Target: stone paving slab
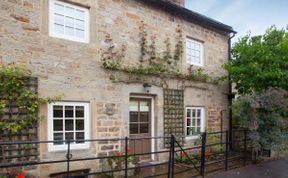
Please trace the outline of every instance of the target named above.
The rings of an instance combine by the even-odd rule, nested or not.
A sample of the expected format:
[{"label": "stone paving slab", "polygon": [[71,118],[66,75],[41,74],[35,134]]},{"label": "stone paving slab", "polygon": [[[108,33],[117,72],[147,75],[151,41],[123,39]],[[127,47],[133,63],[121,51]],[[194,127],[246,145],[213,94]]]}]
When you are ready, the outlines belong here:
[{"label": "stone paving slab", "polygon": [[258,164],[250,165],[241,168],[235,169],[225,172],[217,173],[213,175],[207,175],[206,178],[288,178],[288,157],[287,157],[276,160],[275,160]]}]

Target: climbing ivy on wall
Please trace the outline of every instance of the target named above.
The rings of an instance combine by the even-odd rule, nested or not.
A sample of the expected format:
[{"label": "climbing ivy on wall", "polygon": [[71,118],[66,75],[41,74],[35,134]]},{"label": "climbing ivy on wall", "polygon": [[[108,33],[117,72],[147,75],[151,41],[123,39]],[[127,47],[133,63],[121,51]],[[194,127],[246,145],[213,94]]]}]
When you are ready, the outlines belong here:
[{"label": "climbing ivy on wall", "polygon": [[12,134],[19,133],[23,130],[28,129],[35,126],[35,123],[43,117],[38,115],[38,109],[40,104],[45,103],[50,103],[60,99],[59,97],[49,98],[43,98],[39,96],[37,92],[37,88],[31,86],[31,81],[32,79],[30,70],[21,65],[10,64],[6,65],[0,65],[0,133]]},{"label": "climbing ivy on wall", "polygon": [[[164,41],[165,47],[165,51],[161,53],[158,53],[156,43],[157,39],[157,35],[149,35],[147,29],[146,25],[143,21],[139,27],[139,34],[140,56],[138,65],[128,65],[123,62],[126,56],[126,46],[122,45],[118,48],[114,45],[113,40],[110,35],[106,35],[105,43],[109,45],[106,49],[101,49],[101,58],[103,66],[106,69],[123,71],[131,75],[152,75],[157,76],[163,78],[172,78],[186,80],[190,80],[217,84],[224,79],[221,77],[212,77],[205,73],[203,69],[194,69],[192,65],[188,68],[187,72],[181,71],[181,64],[183,56],[184,48],[183,36],[181,26],[178,25],[175,31],[175,44],[174,51],[172,52],[170,40],[168,36]],[[133,78],[132,76],[128,78]]]}]

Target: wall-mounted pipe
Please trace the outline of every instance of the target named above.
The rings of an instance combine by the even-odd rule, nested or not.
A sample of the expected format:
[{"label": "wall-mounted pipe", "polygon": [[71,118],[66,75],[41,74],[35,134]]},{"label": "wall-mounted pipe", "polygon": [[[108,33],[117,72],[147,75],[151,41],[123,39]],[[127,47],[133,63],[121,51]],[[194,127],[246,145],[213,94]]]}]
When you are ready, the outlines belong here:
[{"label": "wall-mounted pipe", "polygon": [[[228,99],[229,115],[229,144],[230,150],[233,150],[233,146],[232,142],[233,142],[232,134],[233,130],[232,121],[232,110],[231,105],[232,107],[232,101],[235,96],[232,92],[232,88],[231,77],[230,73],[228,71],[228,84],[229,82],[228,87],[229,87],[228,92]],[[232,60],[231,47],[231,40],[234,36],[235,38],[236,33],[236,32],[231,34],[233,35],[229,37],[228,42],[228,61],[230,61]]]}]

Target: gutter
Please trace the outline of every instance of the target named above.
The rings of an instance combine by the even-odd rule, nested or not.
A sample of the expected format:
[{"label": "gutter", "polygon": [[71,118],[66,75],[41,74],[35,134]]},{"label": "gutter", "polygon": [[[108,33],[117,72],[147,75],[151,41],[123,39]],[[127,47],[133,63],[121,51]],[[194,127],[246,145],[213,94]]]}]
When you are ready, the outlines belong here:
[{"label": "gutter", "polygon": [[210,26],[221,31],[228,33],[236,33],[233,29],[232,27],[215,20],[211,18],[196,12],[188,9],[170,1],[166,0],[139,0],[142,1],[144,3],[151,4],[151,3],[160,5],[160,7],[164,7],[164,9],[175,14],[180,14],[186,16],[187,20],[193,23],[195,23],[199,25],[205,26],[206,28]]},{"label": "gutter", "polygon": [[[228,72],[228,88],[229,86],[228,93],[228,98],[229,120],[229,144],[230,150],[233,150],[233,134],[232,117],[232,107],[231,109],[233,99],[235,98],[235,94],[232,92],[232,88],[231,77],[230,72]],[[230,61],[232,60],[231,49],[231,39],[235,36],[237,32],[232,32],[232,36],[229,37],[228,42],[228,61]]]}]

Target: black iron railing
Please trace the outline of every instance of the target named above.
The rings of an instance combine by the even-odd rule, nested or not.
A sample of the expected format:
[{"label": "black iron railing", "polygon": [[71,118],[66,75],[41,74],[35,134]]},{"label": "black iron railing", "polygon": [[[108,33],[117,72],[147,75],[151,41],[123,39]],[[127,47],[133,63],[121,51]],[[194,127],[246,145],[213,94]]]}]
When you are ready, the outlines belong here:
[{"label": "black iron railing", "polygon": [[[120,167],[113,169],[105,169],[81,174],[76,176],[76,177],[83,176],[83,177],[91,175],[112,174],[117,172],[122,174],[124,178],[131,177],[128,171],[139,169],[137,170],[152,168],[150,167],[165,166],[166,170],[157,172],[152,175],[144,175],[142,176],[148,178],[153,177],[166,176],[169,178],[173,178],[177,175],[194,169],[198,176],[204,176],[206,166],[208,165],[207,160],[206,150],[216,145],[222,145],[224,149],[214,154],[223,154],[225,158],[217,161],[222,163],[223,161],[224,169],[228,171],[229,163],[229,134],[228,130],[223,132],[201,133],[200,135],[201,141],[200,145],[184,147],[176,139],[174,135],[167,137],[154,137],[132,138],[125,137],[125,138],[98,139],[82,140],[77,140],[77,142],[121,142],[118,149],[124,151],[124,153],[120,155],[114,155],[81,157],[73,156],[74,152],[71,148],[72,144],[76,142],[76,140],[63,140],[67,145],[67,147],[64,159],[44,161],[44,159],[36,161],[19,161],[9,163],[2,160],[0,164],[0,176],[1,174],[1,169],[13,167],[23,167],[36,165],[66,163],[66,171],[64,171],[64,177],[75,177],[73,173],[75,170],[70,167],[73,162],[97,160],[118,159],[123,160]],[[162,144],[163,149],[153,150],[146,152],[145,151],[139,152],[134,152],[133,155],[138,157],[150,155],[169,154],[169,159],[161,162],[150,164],[138,164],[133,167],[129,166],[129,160],[131,156],[129,152],[129,143],[136,140],[147,140],[147,139]],[[18,141],[0,142],[0,147],[12,145],[35,144],[39,145],[42,144],[53,144],[59,142],[59,140],[55,141]],[[180,156],[187,155],[187,161],[184,163],[189,166],[187,169],[175,170],[175,164],[183,164],[177,160],[180,152]],[[244,165],[247,161],[247,131],[243,130],[244,135],[243,144],[243,155]],[[201,155],[197,158],[190,156],[188,152],[199,148]],[[218,135],[221,134],[218,141],[211,143],[207,139],[212,135]],[[165,141],[170,140],[169,149],[165,149]]]}]

